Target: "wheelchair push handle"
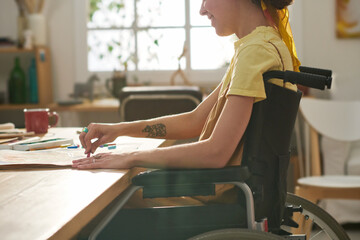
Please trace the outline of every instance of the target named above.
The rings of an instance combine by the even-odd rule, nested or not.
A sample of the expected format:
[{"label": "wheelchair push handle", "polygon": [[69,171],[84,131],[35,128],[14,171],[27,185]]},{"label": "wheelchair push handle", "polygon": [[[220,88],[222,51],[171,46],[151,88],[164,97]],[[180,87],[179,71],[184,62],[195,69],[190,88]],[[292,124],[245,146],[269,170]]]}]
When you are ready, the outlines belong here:
[{"label": "wheelchair push handle", "polygon": [[333,71],[329,70],[321,69],[305,67],[300,67],[300,72],[288,71],[270,71],[263,74],[264,81],[266,81],[272,78],[276,78],[283,79],[284,82],[289,82],[293,84],[299,84],[308,87],[323,90],[326,88],[329,89],[331,88],[332,78],[331,76]]},{"label": "wheelchair push handle", "polygon": [[320,75],[326,77],[325,83],[328,90],[329,89],[331,88],[332,78],[332,71],[327,69],[314,68],[302,66],[299,67],[300,72],[305,73],[317,75]]},{"label": "wheelchair push handle", "polygon": [[315,68],[308,67],[302,66],[299,67],[300,72],[313,74],[317,75],[321,75],[326,77],[330,77],[330,79],[332,75],[332,71],[331,70]]},{"label": "wheelchair push handle", "polygon": [[286,71],[284,75],[284,81],[286,82],[290,82],[294,84],[298,84],[312,88],[323,90],[325,89],[325,87],[330,90],[331,86],[332,78],[326,77],[322,75],[317,75],[309,73],[298,72]]}]

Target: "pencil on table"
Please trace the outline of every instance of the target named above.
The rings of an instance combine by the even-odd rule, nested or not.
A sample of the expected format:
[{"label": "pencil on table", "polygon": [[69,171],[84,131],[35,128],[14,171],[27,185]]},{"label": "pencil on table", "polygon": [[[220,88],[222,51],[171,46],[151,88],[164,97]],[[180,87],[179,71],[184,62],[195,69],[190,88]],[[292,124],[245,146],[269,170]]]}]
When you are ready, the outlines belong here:
[{"label": "pencil on table", "polygon": [[53,147],[49,147],[35,148],[29,149],[29,151],[45,150],[48,149],[59,148],[62,146],[51,146]]}]

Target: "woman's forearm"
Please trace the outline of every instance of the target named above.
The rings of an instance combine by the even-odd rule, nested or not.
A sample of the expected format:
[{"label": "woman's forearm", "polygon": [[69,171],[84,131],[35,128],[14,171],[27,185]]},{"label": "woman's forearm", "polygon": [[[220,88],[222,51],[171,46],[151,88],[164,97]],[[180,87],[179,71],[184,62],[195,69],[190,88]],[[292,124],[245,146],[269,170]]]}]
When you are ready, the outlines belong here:
[{"label": "woman's forearm", "polygon": [[160,148],[144,151],[135,152],[127,156],[126,160],[129,167],[137,167],[160,168],[219,168],[224,167],[231,156],[231,151],[224,151],[224,149],[218,148],[209,140],[199,142],[163,148]]},{"label": "woman's forearm", "polygon": [[117,130],[119,136],[122,135],[134,137],[146,137],[168,139],[181,139],[192,138],[200,135],[202,126],[202,122],[201,124],[192,111],[188,113],[178,114],[147,120],[120,123],[114,126]]}]

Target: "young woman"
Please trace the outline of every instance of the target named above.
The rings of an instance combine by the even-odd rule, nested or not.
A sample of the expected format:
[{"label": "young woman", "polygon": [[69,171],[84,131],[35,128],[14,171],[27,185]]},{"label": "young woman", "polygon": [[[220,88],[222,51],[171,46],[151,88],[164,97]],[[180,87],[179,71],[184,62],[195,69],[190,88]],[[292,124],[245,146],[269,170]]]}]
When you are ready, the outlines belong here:
[{"label": "young woman", "polygon": [[[220,168],[230,165],[240,165],[242,153],[242,137],[249,121],[251,115],[253,104],[266,98],[262,74],[270,70],[296,70],[299,65],[296,54],[288,21],[288,13],[286,8],[293,0],[203,0],[200,11],[201,15],[208,17],[219,36],[226,36],[234,34],[240,39],[234,43],[235,54],[225,75],[217,87],[196,109],[191,112],[143,121],[127,122],[115,124],[99,124],[91,123],[87,128],[87,132],[80,133],[80,140],[85,149],[85,153],[94,153],[98,146],[114,140],[119,136],[146,137],[173,139],[185,139],[200,136],[198,142],[156,149],[117,154],[98,154],[91,157],[73,161],[73,167],[80,169],[103,168],[126,168],[139,167],[162,168]],[[230,188],[217,189],[224,197]],[[296,90],[296,86],[286,82],[285,87]],[[283,85],[282,80],[273,80],[273,84]],[[147,129],[159,129],[156,131],[143,131]],[[99,138],[94,143],[90,141],[95,138]]]}]

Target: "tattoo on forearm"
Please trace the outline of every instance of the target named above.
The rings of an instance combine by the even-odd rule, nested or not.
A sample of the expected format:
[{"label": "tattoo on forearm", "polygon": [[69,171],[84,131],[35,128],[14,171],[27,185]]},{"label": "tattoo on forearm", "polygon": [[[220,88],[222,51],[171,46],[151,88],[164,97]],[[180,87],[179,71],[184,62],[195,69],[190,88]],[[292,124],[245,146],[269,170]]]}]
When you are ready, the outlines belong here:
[{"label": "tattoo on forearm", "polygon": [[150,125],[152,126],[148,125],[141,131],[148,133],[147,137],[153,138],[160,137],[165,137],[166,135],[166,127],[165,125],[160,123],[161,124]]}]

